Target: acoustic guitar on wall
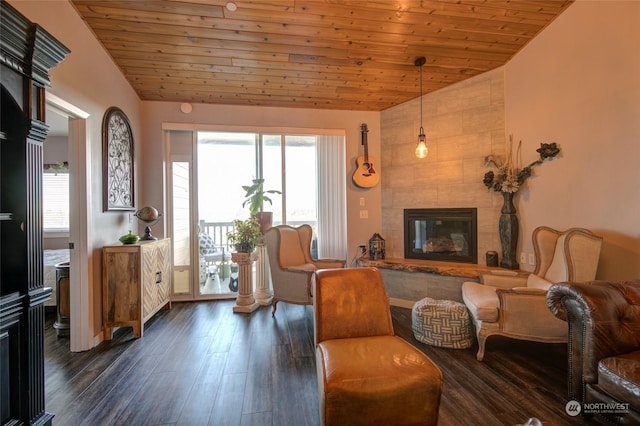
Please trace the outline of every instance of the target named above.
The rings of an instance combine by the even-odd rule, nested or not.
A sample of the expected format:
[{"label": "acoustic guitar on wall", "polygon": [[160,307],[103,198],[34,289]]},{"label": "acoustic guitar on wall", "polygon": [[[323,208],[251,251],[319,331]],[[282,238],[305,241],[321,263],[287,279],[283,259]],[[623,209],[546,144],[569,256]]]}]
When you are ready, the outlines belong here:
[{"label": "acoustic guitar on wall", "polygon": [[357,158],[356,162],[357,168],[353,176],[353,181],[356,186],[363,188],[368,188],[376,186],[379,182],[379,175],[374,167],[374,158],[368,155],[368,151],[367,132],[368,134],[367,124],[361,124],[361,142],[364,147],[364,155]]}]

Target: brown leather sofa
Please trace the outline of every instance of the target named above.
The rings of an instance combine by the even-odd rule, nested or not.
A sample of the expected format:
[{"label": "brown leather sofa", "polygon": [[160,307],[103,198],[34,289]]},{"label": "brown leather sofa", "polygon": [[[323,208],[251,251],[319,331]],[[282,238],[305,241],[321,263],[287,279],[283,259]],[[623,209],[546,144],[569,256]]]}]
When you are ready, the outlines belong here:
[{"label": "brown leather sofa", "polygon": [[580,283],[563,283],[554,285],[549,289],[547,297],[548,306],[555,316],[568,322],[569,331],[568,352],[568,370],[569,399],[581,402],[582,414],[605,424],[640,425],[640,280],[615,282],[595,281]]}]

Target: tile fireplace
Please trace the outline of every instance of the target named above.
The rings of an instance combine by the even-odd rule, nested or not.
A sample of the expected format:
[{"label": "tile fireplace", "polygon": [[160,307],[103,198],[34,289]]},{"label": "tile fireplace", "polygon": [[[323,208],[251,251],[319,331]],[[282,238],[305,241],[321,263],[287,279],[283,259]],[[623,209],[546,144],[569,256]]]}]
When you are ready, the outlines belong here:
[{"label": "tile fireplace", "polygon": [[404,257],[410,259],[419,259],[471,263],[477,263],[477,208],[433,208],[429,209],[404,209]]}]

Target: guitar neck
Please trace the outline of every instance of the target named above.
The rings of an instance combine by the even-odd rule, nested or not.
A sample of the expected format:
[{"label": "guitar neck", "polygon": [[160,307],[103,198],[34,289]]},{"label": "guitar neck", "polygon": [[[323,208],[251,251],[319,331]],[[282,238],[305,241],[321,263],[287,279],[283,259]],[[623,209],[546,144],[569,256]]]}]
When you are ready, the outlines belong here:
[{"label": "guitar neck", "polygon": [[365,163],[369,163],[368,156],[368,145],[367,136],[368,130],[366,124],[361,125],[362,143],[364,147],[364,159]]}]

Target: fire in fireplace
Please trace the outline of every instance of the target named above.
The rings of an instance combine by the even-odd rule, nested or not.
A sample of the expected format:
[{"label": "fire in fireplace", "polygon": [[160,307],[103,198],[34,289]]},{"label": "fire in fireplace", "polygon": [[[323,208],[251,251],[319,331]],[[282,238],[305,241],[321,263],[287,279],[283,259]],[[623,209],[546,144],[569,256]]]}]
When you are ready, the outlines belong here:
[{"label": "fire in fireplace", "polygon": [[477,208],[437,208],[433,209],[404,209],[404,228],[405,258],[422,259],[470,263],[477,263]]}]

